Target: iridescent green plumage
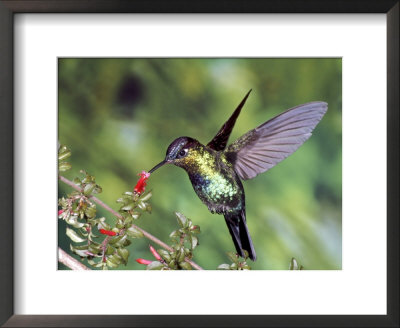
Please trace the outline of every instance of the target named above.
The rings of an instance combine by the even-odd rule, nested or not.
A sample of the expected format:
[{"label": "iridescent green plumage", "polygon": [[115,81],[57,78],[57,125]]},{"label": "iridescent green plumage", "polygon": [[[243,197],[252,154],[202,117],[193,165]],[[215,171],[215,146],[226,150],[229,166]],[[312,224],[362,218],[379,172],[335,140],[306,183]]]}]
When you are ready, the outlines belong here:
[{"label": "iridescent green plumage", "polygon": [[221,214],[235,210],[241,209],[241,202],[244,198],[243,188],[239,178],[235,174],[232,163],[226,160],[225,156],[222,152],[218,152],[211,149],[198,143],[195,147],[189,149],[188,153],[184,158],[177,160],[175,165],[182,167],[187,172],[195,191],[199,197],[208,207],[211,212]]},{"label": "iridescent green plumage", "polygon": [[311,136],[311,132],[318,123],[327,110],[327,104],[323,102],[314,102],[293,108],[277,116],[245,134],[228,147],[226,147],[230,134],[244,104],[250,93],[251,89],[231,116],[224,124],[214,138],[205,146],[193,138],[187,137],[180,137],[173,141],[168,148],[165,160],[153,168],[150,173],[166,163],[171,163],[184,169],[187,173],[197,195],[212,213],[223,214],[237,251],[239,255],[244,256],[244,249],[248,252],[250,259],[256,260],[256,253],[246,223],[244,190],[240,179],[250,179],[274,166],[292,153]]}]

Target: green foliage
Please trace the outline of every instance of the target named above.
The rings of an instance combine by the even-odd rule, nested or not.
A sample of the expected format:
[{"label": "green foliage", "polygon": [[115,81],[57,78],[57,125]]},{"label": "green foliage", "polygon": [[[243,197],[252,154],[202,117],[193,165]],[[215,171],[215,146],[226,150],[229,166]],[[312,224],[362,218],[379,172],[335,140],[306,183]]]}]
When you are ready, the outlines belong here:
[{"label": "green foliage", "polygon": [[177,219],[178,223],[180,227],[178,230],[174,230],[170,235],[173,245],[172,243],[173,252],[169,252],[168,256],[169,262],[167,262],[169,267],[173,269],[191,269],[191,267],[186,261],[185,263],[185,258],[191,259],[193,256],[193,251],[198,245],[198,238],[196,235],[200,233],[200,227],[193,225],[192,221],[179,212],[175,212]]},{"label": "green foliage", "polygon": [[69,170],[71,168],[71,164],[67,162],[65,162],[65,159],[69,158],[71,155],[71,153],[69,149],[64,145],[59,145],[58,154],[58,169],[60,172]]},{"label": "green foliage", "polygon": [[81,180],[79,177],[74,178],[74,183],[82,187],[83,194],[87,196],[89,196],[92,194],[97,194],[102,192],[102,188],[98,185],[97,185],[95,181],[95,177],[90,175],[86,172],[86,171],[82,170],[79,172],[85,175]]},{"label": "green foliage", "polygon": [[[96,217],[97,213],[96,204],[91,200],[92,194],[97,194],[102,192],[102,188],[96,183],[95,177],[82,170],[83,177],[77,177],[73,180],[76,185],[80,186],[80,191],[74,191],[66,196],[59,199],[59,206],[62,208],[59,211],[59,218],[64,220],[71,228],[67,226],[66,231],[66,235],[75,244],[70,244],[70,250],[77,255],[83,260],[87,259],[87,264],[95,268],[100,268],[104,269],[113,268],[117,268],[122,264],[127,265],[130,251],[126,248],[132,243],[130,239],[144,237],[140,229],[131,223],[142,214],[134,209],[138,208],[142,211],[151,212],[151,206],[147,202],[151,197],[151,193],[143,194],[134,194],[130,192],[125,192],[122,198],[118,200],[122,204],[120,210],[122,218],[118,218],[114,227],[107,223],[105,217]],[[71,152],[64,146],[61,146],[59,158],[64,159],[70,156]],[[97,234],[92,233],[97,229]]]},{"label": "green foliage", "polygon": [[[83,260],[87,258],[87,264],[95,268],[112,269],[118,268],[122,264],[127,265],[130,252],[127,247],[131,245],[131,239],[142,238],[144,235],[142,230],[132,223],[142,215],[141,211],[151,213],[151,206],[148,202],[152,196],[151,192],[144,193],[126,192],[117,201],[120,205],[119,212],[122,216],[117,218],[114,228],[108,223],[104,217],[96,217],[97,211],[95,203],[91,199],[92,195],[101,193],[102,189],[96,182],[95,177],[82,170],[83,177],[74,177],[74,183],[80,187],[80,191],[75,191],[59,199],[59,218],[64,220],[71,228],[67,226],[66,235],[74,244],[70,244],[70,250]],[[180,213],[175,213],[180,227],[178,230],[173,231],[170,235],[172,242],[172,251],[162,250],[157,251],[150,245],[150,251],[157,260],[147,264],[146,270],[168,270],[177,269],[192,270],[191,265],[185,260],[193,258],[193,251],[198,245],[198,239],[196,235],[200,233],[200,227],[193,225],[192,221]],[[92,233],[96,227],[98,233],[106,236],[99,242],[100,236]],[[64,146],[63,151],[68,148]]]},{"label": "green foliage", "polygon": [[193,250],[199,245],[197,236],[196,235],[200,233],[200,227],[193,224],[191,220],[180,213],[176,212],[177,221],[180,227],[179,229],[173,231],[170,235],[172,243],[171,247],[172,251],[162,249],[154,250],[150,245],[150,250],[158,261],[154,261],[147,265],[146,270],[191,270],[192,268],[190,264],[185,259],[193,259]]},{"label": "green foliage", "polygon": [[178,212],[175,212],[180,229],[174,231],[170,234],[170,238],[174,241],[174,245],[180,244],[178,245],[184,245],[186,241],[189,245],[190,250],[194,250],[198,244],[198,239],[196,235],[200,233],[200,227],[193,224],[191,220],[187,218],[182,214]]},{"label": "green foliage", "polygon": [[232,262],[231,264],[220,264],[217,269],[222,270],[251,270],[251,268],[249,264],[248,265],[246,261],[248,258],[248,252],[244,250],[245,256],[246,257],[242,258],[236,253],[232,252],[227,252],[228,257],[229,257]]},{"label": "green foliage", "polygon": [[132,192],[125,192],[122,197],[117,200],[121,205],[119,212],[125,219],[125,223],[131,223],[136,220],[141,216],[141,212],[136,209],[138,209],[151,213],[151,205],[147,201],[152,197],[152,193],[148,192],[144,194],[139,194]]},{"label": "green foliage", "polygon": [[289,270],[304,270],[304,267],[301,265],[299,266],[296,259],[294,258],[292,258],[289,265]]}]

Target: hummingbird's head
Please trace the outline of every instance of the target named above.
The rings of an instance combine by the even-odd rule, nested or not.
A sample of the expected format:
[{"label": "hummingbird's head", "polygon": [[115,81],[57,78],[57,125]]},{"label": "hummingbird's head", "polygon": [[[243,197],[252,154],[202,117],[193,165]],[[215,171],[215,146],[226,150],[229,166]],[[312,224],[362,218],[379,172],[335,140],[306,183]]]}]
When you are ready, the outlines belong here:
[{"label": "hummingbird's head", "polygon": [[188,137],[179,137],[172,142],[169,146],[167,150],[165,159],[149,171],[149,174],[153,172],[157,169],[165,164],[170,163],[182,167],[186,166],[187,162],[191,161],[191,158],[197,154],[196,150],[202,145],[198,141],[192,138]]}]

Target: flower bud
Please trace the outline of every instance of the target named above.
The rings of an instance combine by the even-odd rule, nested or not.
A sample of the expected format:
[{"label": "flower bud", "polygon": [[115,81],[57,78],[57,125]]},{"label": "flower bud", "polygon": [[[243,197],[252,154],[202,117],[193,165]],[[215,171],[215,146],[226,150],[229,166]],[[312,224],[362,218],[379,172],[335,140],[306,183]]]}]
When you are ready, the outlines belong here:
[{"label": "flower bud", "polygon": [[99,232],[102,234],[110,236],[115,236],[116,234],[116,232],[110,230],[100,229],[99,228]]},{"label": "flower bud", "polygon": [[148,265],[148,264],[152,263],[152,261],[140,258],[138,258],[137,260],[136,258],[136,262],[140,264]]},{"label": "flower bud", "polygon": [[151,252],[156,259],[160,261],[162,260],[162,259],[159,253],[150,245],[149,247]]}]

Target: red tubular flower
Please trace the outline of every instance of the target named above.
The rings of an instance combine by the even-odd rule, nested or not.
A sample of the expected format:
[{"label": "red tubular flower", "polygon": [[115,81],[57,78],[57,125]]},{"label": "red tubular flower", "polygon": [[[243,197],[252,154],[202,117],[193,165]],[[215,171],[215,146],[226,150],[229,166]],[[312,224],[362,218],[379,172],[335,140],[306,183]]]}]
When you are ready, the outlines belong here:
[{"label": "red tubular flower", "polygon": [[140,258],[135,260],[137,261],[136,262],[140,264],[148,265],[148,264],[152,263],[152,261]]},{"label": "red tubular flower", "polygon": [[159,253],[150,245],[149,246],[150,250],[154,257],[159,261],[163,260],[162,259]]},{"label": "red tubular flower", "polygon": [[135,187],[134,188],[134,192],[140,194],[144,192],[145,191],[146,183],[147,179],[150,177],[150,173],[145,172],[147,171],[143,171],[139,174],[140,178],[137,183]]},{"label": "red tubular flower", "polygon": [[65,211],[61,209],[61,210],[58,211],[58,216],[59,216]]},{"label": "red tubular flower", "polygon": [[116,234],[116,232],[110,230],[100,229],[99,228],[99,232],[102,234],[110,236],[115,236]]}]

